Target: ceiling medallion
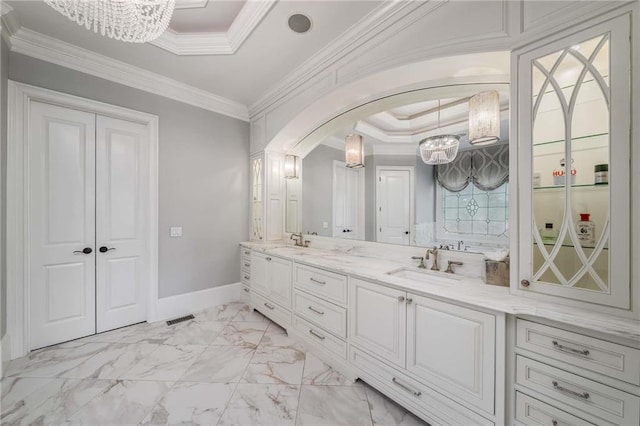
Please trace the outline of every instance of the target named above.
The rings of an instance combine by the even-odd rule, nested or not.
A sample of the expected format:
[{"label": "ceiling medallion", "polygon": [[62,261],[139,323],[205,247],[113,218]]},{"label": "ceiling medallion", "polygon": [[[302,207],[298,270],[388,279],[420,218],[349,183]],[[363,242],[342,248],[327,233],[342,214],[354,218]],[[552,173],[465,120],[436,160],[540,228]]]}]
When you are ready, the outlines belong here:
[{"label": "ceiling medallion", "polygon": [[158,38],[168,27],[175,5],[175,0],[45,0],[46,4],[78,24],[97,33],[120,41],[136,43],[144,43]]}]

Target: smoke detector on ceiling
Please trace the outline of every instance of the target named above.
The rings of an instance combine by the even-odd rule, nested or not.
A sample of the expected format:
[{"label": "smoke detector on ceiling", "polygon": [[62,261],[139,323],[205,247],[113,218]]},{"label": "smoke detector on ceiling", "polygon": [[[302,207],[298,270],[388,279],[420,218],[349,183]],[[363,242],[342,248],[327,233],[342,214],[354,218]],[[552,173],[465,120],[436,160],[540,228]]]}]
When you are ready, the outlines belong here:
[{"label": "smoke detector on ceiling", "polygon": [[297,33],[302,34],[308,32],[312,27],[312,21],[308,16],[301,13],[295,13],[290,16],[288,20],[288,25],[291,30]]}]

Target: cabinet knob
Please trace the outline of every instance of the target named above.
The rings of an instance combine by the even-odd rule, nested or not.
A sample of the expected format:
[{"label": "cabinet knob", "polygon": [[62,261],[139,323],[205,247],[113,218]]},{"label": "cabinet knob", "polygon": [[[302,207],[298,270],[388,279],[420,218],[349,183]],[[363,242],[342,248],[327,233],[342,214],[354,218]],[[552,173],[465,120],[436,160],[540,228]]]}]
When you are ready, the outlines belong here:
[{"label": "cabinet knob", "polygon": [[398,296],[397,300],[400,302],[404,302],[405,301],[405,297],[403,296]]},{"label": "cabinet knob", "polygon": [[273,259],[270,257],[266,257],[267,262],[268,261],[271,261]]},{"label": "cabinet knob", "polygon": [[413,299],[411,298],[407,298],[406,301],[407,304],[411,304],[413,301]]},{"label": "cabinet knob", "polygon": [[528,280],[521,280],[521,286],[524,287],[529,287],[530,285],[530,281]]}]

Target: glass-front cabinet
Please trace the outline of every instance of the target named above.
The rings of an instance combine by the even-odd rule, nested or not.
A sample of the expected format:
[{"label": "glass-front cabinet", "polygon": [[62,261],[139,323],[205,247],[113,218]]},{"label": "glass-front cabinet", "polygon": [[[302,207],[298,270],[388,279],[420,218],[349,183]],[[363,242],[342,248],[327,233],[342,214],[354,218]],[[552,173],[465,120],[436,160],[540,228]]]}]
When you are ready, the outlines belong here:
[{"label": "glass-front cabinet", "polygon": [[251,239],[254,241],[262,241],[264,235],[263,231],[264,213],[264,205],[263,201],[264,195],[264,156],[261,154],[250,158],[251,171],[251,192]]},{"label": "glass-front cabinet", "polygon": [[516,52],[518,79],[518,112],[519,250],[518,288],[524,291],[541,293],[625,309],[630,309],[630,155],[631,149],[630,16],[624,15],[555,41]]}]

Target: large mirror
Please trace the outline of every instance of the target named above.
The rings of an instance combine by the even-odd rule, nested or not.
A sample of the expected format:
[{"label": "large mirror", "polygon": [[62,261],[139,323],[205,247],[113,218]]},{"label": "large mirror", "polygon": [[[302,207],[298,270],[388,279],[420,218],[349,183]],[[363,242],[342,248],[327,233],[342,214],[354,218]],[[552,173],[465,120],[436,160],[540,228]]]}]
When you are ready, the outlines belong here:
[{"label": "large mirror", "polygon": [[[287,203],[287,231],[337,238],[428,247],[437,244],[446,244],[455,249],[475,251],[481,246],[507,246],[509,231],[508,204],[508,133],[508,119],[509,89],[507,84],[475,84],[425,89],[402,93],[372,102],[342,114],[317,129],[301,141],[291,153],[300,156],[301,168],[299,182],[288,181],[289,199],[295,195],[296,202]],[[475,94],[497,92],[500,106],[495,108],[498,117],[500,141],[482,146],[469,143],[469,101]],[[426,164],[420,153],[419,143],[426,138],[445,134],[459,137],[459,149],[452,162],[437,165]],[[362,157],[346,158],[347,144],[361,142],[364,153]],[[347,167],[346,161],[363,163],[363,167]]]}]

